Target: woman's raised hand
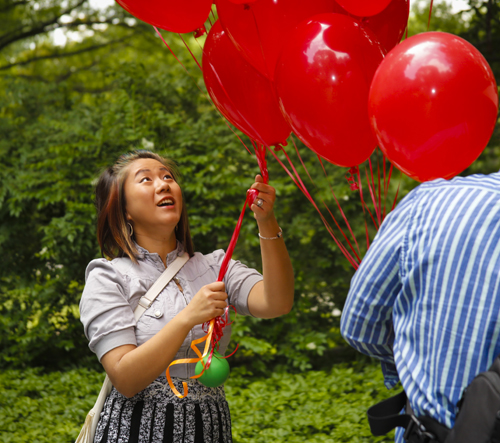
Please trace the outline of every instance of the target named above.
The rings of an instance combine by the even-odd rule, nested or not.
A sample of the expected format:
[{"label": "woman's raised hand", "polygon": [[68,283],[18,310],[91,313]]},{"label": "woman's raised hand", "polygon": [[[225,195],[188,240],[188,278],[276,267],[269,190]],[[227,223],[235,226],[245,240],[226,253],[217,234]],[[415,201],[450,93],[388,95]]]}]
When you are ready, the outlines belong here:
[{"label": "woman's raised hand", "polygon": [[260,174],[255,177],[255,183],[250,187],[259,191],[257,197],[251,207],[251,209],[254,213],[254,217],[259,221],[265,221],[271,218],[273,214],[273,208],[276,197],[276,193],[274,188],[269,185],[264,183],[262,176]]},{"label": "woman's raised hand", "polygon": [[223,314],[224,310],[227,306],[227,294],[225,291],[225,284],[222,282],[215,282],[202,287],[193,298],[185,309],[185,313],[189,322],[192,326],[204,323],[214,318]]}]

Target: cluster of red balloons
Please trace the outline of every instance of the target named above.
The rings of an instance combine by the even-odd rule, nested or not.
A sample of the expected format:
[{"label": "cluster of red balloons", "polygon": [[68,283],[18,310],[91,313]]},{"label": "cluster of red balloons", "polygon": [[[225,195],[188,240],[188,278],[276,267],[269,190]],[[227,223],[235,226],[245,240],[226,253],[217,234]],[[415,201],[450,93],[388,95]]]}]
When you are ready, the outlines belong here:
[{"label": "cluster of red balloons", "polygon": [[232,123],[255,140],[268,146],[284,143],[291,130],[313,151],[336,165],[350,167],[365,161],[376,147],[376,141],[369,124],[368,113],[368,94],[372,78],[385,53],[399,42],[406,27],[408,16],[408,0],[257,0],[252,2],[233,0],[217,0],[216,4],[219,20],[211,29],[206,41],[203,57],[204,80],[210,95],[218,108]]},{"label": "cluster of red balloons", "polygon": [[[354,166],[366,160],[375,148],[376,142],[369,125],[368,112],[368,92],[372,78],[385,53],[399,42],[406,27],[408,16],[408,0],[215,0],[219,19],[211,28],[204,47],[202,64],[205,83],[210,96],[218,109],[230,122],[257,142],[269,146],[284,144],[292,130],[311,149],[329,161],[341,166]],[[212,0],[152,0],[145,2],[138,0],[116,0],[119,4],[132,14],[142,20],[166,30],[180,33],[193,31],[203,26],[212,5]]]},{"label": "cluster of red balloons", "polygon": [[[210,29],[203,51],[202,69],[207,90],[215,105],[228,120],[254,140],[266,146],[285,144],[291,130],[314,152],[334,164],[346,167],[358,165],[367,159],[378,144],[393,164],[410,176],[421,181],[456,175],[472,163],[486,146],[496,121],[498,98],[495,80],[487,63],[476,49],[458,37],[443,33],[424,33],[399,43],[407,26],[410,0],[215,0],[219,20]],[[120,5],[137,17],[158,27],[175,32],[190,32],[202,27],[212,7],[212,0],[116,0]]]}]

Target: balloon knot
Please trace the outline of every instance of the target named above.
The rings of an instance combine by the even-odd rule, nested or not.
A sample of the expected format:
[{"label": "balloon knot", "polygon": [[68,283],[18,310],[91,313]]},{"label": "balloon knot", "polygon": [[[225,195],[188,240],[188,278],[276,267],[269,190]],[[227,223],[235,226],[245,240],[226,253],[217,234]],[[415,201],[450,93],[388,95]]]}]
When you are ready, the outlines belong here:
[{"label": "balloon knot", "polygon": [[206,34],[206,29],[204,25],[202,25],[202,26],[195,30],[194,33],[194,37],[197,38],[198,38]]},{"label": "balloon knot", "polygon": [[250,5],[248,4],[244,4],[243,7],[244,10],[249,10],[250,9]]},{"label": "balloon knot", "polygon": [[359,189],[358,183],[356,181],[355,176],[359,173],[359,169],[358,166],[354,166],[349,169],[347,174],[345,176],[349,184],[350,188],[350,189],[354,191]]}]

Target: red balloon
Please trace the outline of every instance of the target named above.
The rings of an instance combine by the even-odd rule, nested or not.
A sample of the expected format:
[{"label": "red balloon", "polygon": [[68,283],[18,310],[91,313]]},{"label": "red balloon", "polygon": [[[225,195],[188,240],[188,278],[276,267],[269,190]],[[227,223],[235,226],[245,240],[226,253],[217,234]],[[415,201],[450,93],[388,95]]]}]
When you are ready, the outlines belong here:
[{"label": "red balloon", "polygon": [[371,87],[369,99],[369,112],[371,125],[381,148],[392,163],[407,175],[419,181],[426,181],[438,178],[450,178],[467,168],[480,154],[487,144],[495,126],[498,108],[498,93],[494,76],[487,62],[477,49],[464,40],[454,35],[438,32],[426,32],[407,39],[390,52],[377,70]]},{"label": "red balloon", "polygon": [[400,42],[408,23],[409,11],[409,0],[392,0],[387,8],[378,14],[362,19],[362,24],[368,27],[373,31],[384,48],[389,51]]},{"label": "red balloon", "polygon": [[371,16],[378,14],[384,10],[389,4],[391,0],[337,0],[338,4],[351,14],[362,17],[366,17]]},{"label": "red balloon", "polygon": [[364,28],[352,18],[342,14],[323,14],[311,18],[298,26],[285,47],[277,64],[275,80],[282,111],[291,125],[294,132],[308,147],[327,160],[339,166],[350,167],[361,163],[367,159],[376,147],[376,142],[369,125],[367,105],[369,89],[373,75],[384,56],[384,51],[380,44],[370,31]]},{"label": "red balloon", "polygon": [[289,38],[294,28],[302,21],[314,15],[322,13],[343,11],[334,0],[261,0],[248,5],[237,5],[230,0],[217,0],[217,10],[222,25],[227,34],[234,44],[251,64],[263,74],[272,80],[274,76],[275,66],[283,45]]},{"label": "red balloon", "polygon": [[[372,30],[384,48],[389,51],[400,42],[408,23],[409,11],[409,0],[392,0],[387,8],[378,14],[370,17],[353,17],[363,26],[365,26]],[[347,11],[338,5],[338,13],[350,15]]]},{"label": "red balloon", "polygon": [[257,0],[228,0],[235,4],[246,4],[255,2]]},{"label": "red balloon", "polygon": [[270,81],[251,66],[240,54],[226,35],[218,20],[210,30],[204,46],[202,62],[204,79],[209,94],[219,111],[234,125],[253,139],[268,146],[284,144],[290,133],[291,129],[282,116]]},{"label": "red balloon", "polygon": [[213,1],[211,0],[150,0],[146,1],[142,0],[116,0],[118,4],[135,17],[147,23],[165,30],[178,33],[184,33],[193,31],[202,26],[208,18]]},{"label": "red balloon", "polygon": [[[354,17],[362,26],[366,26],[371,29],[387,52],[388,52],[401,41],[406,28],[408,25],[408,17],[410,13],[410,4],[409,0],[392,0],[386,8],[381,13],[368,17]],[[338,13],[343,14],[350,15],[342,6],[338,6]]]}]

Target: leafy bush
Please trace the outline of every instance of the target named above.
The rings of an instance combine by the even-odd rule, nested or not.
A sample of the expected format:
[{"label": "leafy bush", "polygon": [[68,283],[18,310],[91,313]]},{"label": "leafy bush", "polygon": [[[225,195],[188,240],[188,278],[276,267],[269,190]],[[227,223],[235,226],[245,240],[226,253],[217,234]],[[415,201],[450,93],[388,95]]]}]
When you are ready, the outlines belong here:
[{"label": "leafy bush", "polygon": [[39,369],[29,369],[25,371],[13,370],[3,371],[0,375],[0,442],[5,443],[15,443],[74,442],[83,423],[87,412],[92,408],[104,379],[103,373],[84,369],[44,374]]},{"label": "leafy bush", "polygon": [[267,378],[261,378],[250,381],[241,373],[237,376],[232,375],[226,389],[233,422],[233,434],[235,442],[262,443],[273,441],[280,442],[355,442],[394,441],[393,435],[380,438],[373,437],[369,429],[366,417],[367,408],[378,401],[388,397],[390,393],[385,389],[379,366],[373,363],[364,366],[358,365],[354,367],[343,364],[334,366],[330,371],[310,371],[299,374],[273,373]]},{"label": "leafy bush", "polygon": [[[393,441],[393,437],[377,438],[371,437],[366,418],[366,408],[389,395],[383,385],[379,366],[371,362],[357,367],[342,365],[334,366],[330,371],[311,371],[300,374],[272,373],[266,378],[256,378],[251,376],[242,368],[234,370],[226,385],[227,396],[232,412],[234,443],[303,442],[360,442]],[[24,371],[8,370],[0,373],[0,442],[5,443],[73,443],[88,412],[93,405],[103,380],[103,373],[84,369],[61,372],[43,373],[35,368]]]}]

